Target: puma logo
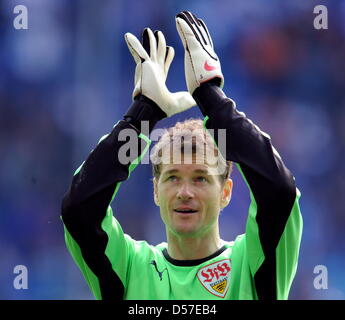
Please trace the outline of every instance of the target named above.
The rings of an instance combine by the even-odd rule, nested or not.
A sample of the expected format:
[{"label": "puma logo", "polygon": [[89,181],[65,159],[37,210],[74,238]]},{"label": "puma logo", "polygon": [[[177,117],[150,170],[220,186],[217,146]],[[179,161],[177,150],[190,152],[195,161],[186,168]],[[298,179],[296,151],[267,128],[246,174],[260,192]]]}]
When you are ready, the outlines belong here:
[{"label": "puma logo", "polygon": [[155,268],[155,269],[159,276],[161,282],[162,280],[162,278],[163,272],[167,270],[167,268],[166,268],[161,271],[158,270],[157,264],[155,260],[153,260],[149,263],[152,264]]}]

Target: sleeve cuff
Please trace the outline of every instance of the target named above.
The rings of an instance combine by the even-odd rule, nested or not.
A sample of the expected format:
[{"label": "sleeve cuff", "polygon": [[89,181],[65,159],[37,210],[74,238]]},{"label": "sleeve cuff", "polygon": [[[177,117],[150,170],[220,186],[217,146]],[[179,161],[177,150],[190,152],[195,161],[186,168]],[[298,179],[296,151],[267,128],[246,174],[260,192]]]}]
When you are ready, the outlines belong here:
[{"label": "sleeve cuff", "polygon": [[193,96],[199,107],[201,111],[204,116],[211,116],[215,113],[218,108],[222,106],[226,103],[230,101],[234,104],[234,102],[225,95],[221,88],[219,88],[216,84],[210,83],[203,84],[194,91]]},{"label": "sleeve cuff", "polygon": [[133,126],[140,132],[142,127],[142,121],[147,121],[149,124],[149,131],[150,133],[158,121],[166,117],[167,117],[166,113],[160,109],[158,105],[153,101],[145,96],[141,94],[137,96],[132,104],[129,108],[124,116],[124,120],[129,123]]}]

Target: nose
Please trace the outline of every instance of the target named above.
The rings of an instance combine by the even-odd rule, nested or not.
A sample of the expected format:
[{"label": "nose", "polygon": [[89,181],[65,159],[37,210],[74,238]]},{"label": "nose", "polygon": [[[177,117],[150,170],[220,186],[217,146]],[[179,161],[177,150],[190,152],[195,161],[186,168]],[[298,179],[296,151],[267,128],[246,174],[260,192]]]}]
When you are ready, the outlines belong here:
[{"label": "nose", "polygon": [[183,183],[178,190],[177,194],[177,198],[180,200],[188,200],[193,198],[194,196],[194,194],[191,186],[187,183]]}]

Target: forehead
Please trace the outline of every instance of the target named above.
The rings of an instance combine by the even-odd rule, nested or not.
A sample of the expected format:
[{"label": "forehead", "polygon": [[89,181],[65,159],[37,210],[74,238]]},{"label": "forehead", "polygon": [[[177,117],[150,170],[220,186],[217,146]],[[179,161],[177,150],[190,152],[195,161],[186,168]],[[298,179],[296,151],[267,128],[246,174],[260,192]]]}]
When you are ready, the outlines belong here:
[{"label": "forehead", "polygon": [[209,174],[211,169],[208,165],[196,164],[161,164],[161,173],[162,175],[166,174],[181,173],[192,173]]},{"label": "forehead", "polygon": [[219,176],[219,168],[214,166],[210,166],[207,164],[161,164],[161,172],[160,176],[162,177],[170,175],[174,175],[174,174],[187,176],[200,175],[204,175],[210,177],[215,177]]},{"label": "forehead", "polygon": [[172,164],[172,165],[189,164],[194,164],[204,166],[212,166],[216,165],[219,159],[215,154],[214,150],[199,148],[192,150],[185,149],[184,151],[174,148],[176,149],[167,149],[163,150],[160,160],[161,164],[167,165]]},{"label": "forehead", "polygon": [[191,153],[191,150],[184,150],[184,152],[175,149],[173,152],[163,153],[160,160],[160,173],[163,174],[174,169],[176,173],[176,171],[188,173],[194,172],[203,173],[210,175],[219,175],[224,173],[225,168],[224,163],[220,160],[223,160],[217,155],[215,155],[214,150],[206,150],[201,148],[193,151],[196,151]]}]

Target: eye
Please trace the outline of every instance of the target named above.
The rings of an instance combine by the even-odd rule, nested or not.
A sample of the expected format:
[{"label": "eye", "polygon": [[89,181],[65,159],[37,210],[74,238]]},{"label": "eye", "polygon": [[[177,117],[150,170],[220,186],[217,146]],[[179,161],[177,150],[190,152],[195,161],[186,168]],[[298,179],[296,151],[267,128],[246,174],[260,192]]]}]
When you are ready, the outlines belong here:
[{"label": "eye", "polygon": [[201,182],[202,183],[207,182],[207,179],[205,177],[201,176],[197,177],[196,177],[195,181],[196,179],[196,182]]},{"label": "eye", "polygon": [[177,179],[177,176],[171,175],[173,176],[169,176],[167,179],[167,181],[169,181],[173,182],[177,181],[178,177]]}]

